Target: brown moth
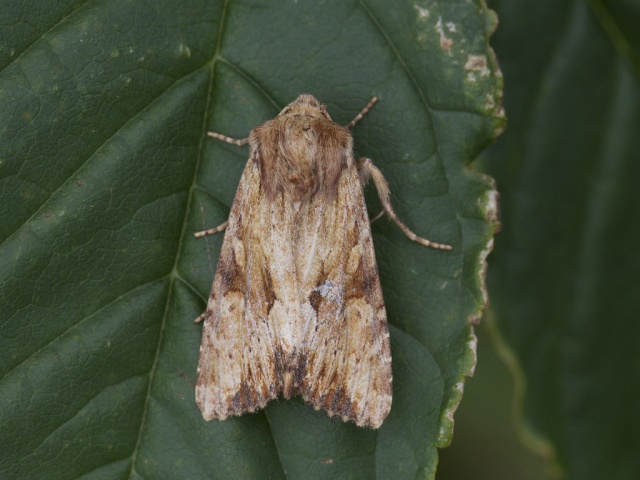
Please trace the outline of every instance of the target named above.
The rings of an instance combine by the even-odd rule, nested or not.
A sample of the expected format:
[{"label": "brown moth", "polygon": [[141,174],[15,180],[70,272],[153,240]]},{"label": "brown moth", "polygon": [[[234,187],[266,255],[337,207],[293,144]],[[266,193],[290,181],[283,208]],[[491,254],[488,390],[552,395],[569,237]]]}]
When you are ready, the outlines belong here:
[{"label": "brown moth", "polygon": [[375,103],[376,97],[345,127],[332,121],[324,106],[312,95],[301,95],[272,119],[252,130],[248,139],[237,140],[212,132],[209,136],[238,145],[250,144],[249,159],[240,181],[228,221],[216,228],[194,234],[198,237],[226,230],[215,276],[204,319],[204,323],[195,396],[205,420],[220,419],[258,410],[282,393],[286,399],[298,395],[314,407],[363,427],[379,428],[390,411],[392,399],[392,370],[388,327],[363,189],[370,176],[374,180],[384,211],[409,238],[426,246],[448,250],[452,247],[418,237],[398,219],[390,204],[387,181],[368,158],[354,159],[351,129]]}]

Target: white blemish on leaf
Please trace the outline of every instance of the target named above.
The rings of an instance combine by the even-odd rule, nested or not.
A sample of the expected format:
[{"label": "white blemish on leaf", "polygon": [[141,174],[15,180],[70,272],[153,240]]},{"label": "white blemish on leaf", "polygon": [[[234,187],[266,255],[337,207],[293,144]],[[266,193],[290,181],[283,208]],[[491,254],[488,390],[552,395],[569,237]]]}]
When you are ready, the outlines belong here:
[{"label": "white blemish on leaf", "polygon": [[493,95],[491,94],[487,94],[484,106],[485,110],[492,110],[495,106],[495,99]]},{"label": "white blemish on leaf", "polygon": [[486,194],[485,198],[483,199],[484,207],[486,212],[487,220],[492,224],[497,224],[499,221],[499,194],[497,190],[491,188]]},{"label": "white blemish on leaf", "polygon": [[[466,344],[467,348],[472,352],[474,360],[475,359],[477,358],[477,338],[475,334],[472,334],[468,340]],[[473,364],[468,372],[468,376],[473,376],[475,372],[476,362],[475,360]],[[461,383],[461,387],[465,386]],[[462,394],[462,387],[460,391]]]},{"label": "white blemish on leaf", "polygon": [[422,20],[426,20],[430,16],[430,12],[428,9],[415,5],[414,7],[416,10],[420,19]]},{"label": "white blemish on leaf", "polygon": [[453,42],[450,38],[446,37],[443,26],[442,18],[439,18],[438,22],[436,23],[435,28],[439,35],[439,40],[440,46],[444,51],[450,52]]},{"label": "white blemish on leaf", "polygon": [[[499,226],[499,194],[495,188],[491,188],[479,201],[479,205],[486,213],[487,221],[497,229]],[[483,299],[483,304],[485,307],[488,303],[488,296],[486,287],[484,285],[486,276],[487,264],[486,259],[493,249],[494,240],[492,236],[480,253],[478,258],[479,266],[478,271],[480,271],[483,285],[481,290]],[[482,314],[480,310],[475,317],[470,318],[472,323],[479,323]]]},{"label": "white blemish on leaf", "polygon": [[479,72],[481,76],[485,77],[489,76],[490,72],[487,65],[487,57],[484,55],[468,55],[467,60],[465,64],[465,70],[470,71]]},{"label": "white blemish on leaf", "polygon": [[180,55],[183,56],[187,56],[185,57],[190,58],[191,54],[190,48],[186,45],[182,43],[179,46],[178,50]]}]

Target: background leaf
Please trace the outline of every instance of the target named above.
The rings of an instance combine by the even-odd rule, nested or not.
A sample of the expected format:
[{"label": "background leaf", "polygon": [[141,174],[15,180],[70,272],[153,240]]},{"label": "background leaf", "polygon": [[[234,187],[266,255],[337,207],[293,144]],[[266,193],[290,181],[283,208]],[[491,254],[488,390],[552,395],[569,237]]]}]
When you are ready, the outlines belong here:
[{"label": "background leaf", "polygon": [[640,234],[638,219],[640,165],[638,161],[640,121],[640,34],[638,28],[640,13],[637,2],[543,2],[531,10],[529,2],[495,2],[502,23],[496,38],[496,48],[505,73],[505,105],[510,117],[510,130],[485,157],[486,170],[496,177],[501,192],[504,232],[498,237],[488,281],[499,331],[517,359],[527,387],[522,407],[525,425],[555,451],[555,461],[568,479],[632,479],[640,477],[637,395],[640,387],[640,357],[637,350],[640,279],[638,245]]},{"label": "background leaf", "polygon": [[[261,478],[433,477],[437,460],[436,447],[450,442],[453,413],[461,397],[464,377],[473,370],[475,347],[470,321],[478,318],[485,301],[481,276],[495,223],[495,197],[490,179],[468,171],[465,165],[503,129],[500,76],[486,41],[496,22],[480,1],[470,4],[401,2],[390,9],[385,2],[182,2],[115,2],[56,3],[42,10],[36,2],[3,3],[0,31],[0,190],[1,194],[0,353],[0,475],[4,478]],[[191,233],[225,220],[248,152],[205,139],[208,128],[241,137],[304,91],[323,99],[334,119],[345,125],[374,94],[382,100],[354,131],[357,154],[372,157],[389,179],[397,213],[421,235],[454,245],[453,253],[425,249],[409,241],[385,219],[374,224],[376,249],[392,335],[395,405],[380,431],[361,429],[314,411],[297,400],[272,402],[265,412],[206,424],[195,406],[193,391],[201,327],[191,322],[205,307],[222,236],[196,241]],[[370,191],[372,212],[380,208]]]}]

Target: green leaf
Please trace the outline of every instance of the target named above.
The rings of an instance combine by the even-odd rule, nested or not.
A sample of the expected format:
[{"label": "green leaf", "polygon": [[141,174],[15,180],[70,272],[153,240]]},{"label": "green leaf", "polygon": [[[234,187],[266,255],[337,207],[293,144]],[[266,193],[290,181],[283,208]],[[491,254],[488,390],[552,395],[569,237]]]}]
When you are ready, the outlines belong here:
[{"label": "green leaf", "polygon": [[[35,2],[4,2],[0,22],[0,257],[4,265],[0,272],[0,478],[348,478],[433,478],[438,450],[450,441],[453,413],[475,360],[471,321],[478,318],[485,302],[482,274],[494,227],[495,198],[491,181],[464,166],[502,129],[501,78],[487,42],[496,20],[480,0],[467,4],[398,2],[391,10],[385,2],[246,2],[164,1],[60,2],[43,9]],[[453,245],[453,252],[435,251],[412,243],[387,220],[374,222],[374,237],[392,337],[395,406],[377,432],[342,423],[295,400],[272,402],[265,411],[220,422],[204,422],[194,402],[194,382],[202,326],[191,321],[205,308],[222,236],[196,240],[191,233],[226,219],[248,151],[206,138],[209,129],[241,138],[304,91],[326,102],[333,119],[345,125],[375,94],[381,100],[354,130],[356,153],[373,159],[389,180],[396,212],[418,234]],[[370,188],[366,193],[374,215],[380,206]]]},{"label": "green leaf", "polygon": [[486,158],[486,170],[496,176],[501,192],[505,230],[498,238],[489,276],[490,292],[500,332],[517,360],[527,388],[522,407],[525,423],[534,434],[549,442],[555,461],[569,479],[631,479],[640,477],[637,399],[640,383],[637,341],[640,281],[638,273],[640,229],[637,219],[640,201],[638,152],[640,148],[640,36],[637,27],[640,17],[637,2],[547,2],[531,10],[529,2],[507,1],[498,5],[502,28],[495,38],[506,78],[505,104],[510,117],[510,130]]}]

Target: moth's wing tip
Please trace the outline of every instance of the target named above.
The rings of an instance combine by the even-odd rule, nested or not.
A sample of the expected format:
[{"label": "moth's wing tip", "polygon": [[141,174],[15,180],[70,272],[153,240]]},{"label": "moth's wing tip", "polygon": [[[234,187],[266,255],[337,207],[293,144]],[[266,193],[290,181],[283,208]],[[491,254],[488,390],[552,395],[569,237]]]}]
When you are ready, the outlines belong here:
[{"label": "moth's wing tip", "polygon": [[243,415],[247,413],[254,413],[265,408],[269,401],[278,397],[277,392],[268,394],[263,397],[256,389],[251,399],[243,401],[238,399],[240,392],[246,392],[249,387],[245,384],[240,384],[238,391],[225,395],[216,394],[212,389],[205,386],[196,385],[196,403],[203,417],[207,421],[215,420],[222,421],[231,417]]},{"label": "moth's wing tip", "polygon": [[[332,397],[318,396],[303,393],[302,396],[306,403],[313,407],[315,411],[322,410],[330,417],[336,416],[344,422],[348,422],[355,423],[358,427],[377,429],[380,427],[390,412],[392,400],[392,395],[386,391],[374,392],[370,397],[365,400],[364,406],[360,406],[348,393],[346,389],[340,389]],[[391,390],[391,384],[388,389]]]}]

